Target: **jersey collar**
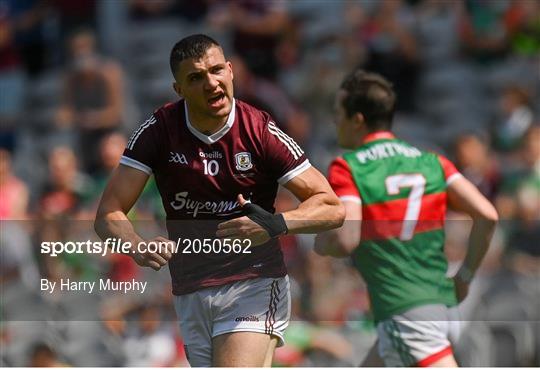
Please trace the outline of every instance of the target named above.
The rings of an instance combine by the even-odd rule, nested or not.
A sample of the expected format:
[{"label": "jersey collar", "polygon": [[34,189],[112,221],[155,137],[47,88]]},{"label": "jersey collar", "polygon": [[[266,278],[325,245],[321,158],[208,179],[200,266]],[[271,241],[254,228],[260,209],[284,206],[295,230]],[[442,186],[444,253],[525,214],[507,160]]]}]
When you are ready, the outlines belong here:
[{"label": "jersey collar", "polygon": [[230,130],[234,123],[235,119],[235,99],[233,98],[231,111],[224,126],[216,132],[210,135],[206,135],[196,129],[191,123],[189,119],[187,104],[184,99],[185,119],[187,127],[192,134],[202,141],[207,144],[213,144],[219,140]]},{"label": "jersey collar", "polygon": [[365,144],[375,141],[385,139],[395,139],[395,135],[392,132],[388,131],[377,131],[369,134],[365,136],[362,143]]}]

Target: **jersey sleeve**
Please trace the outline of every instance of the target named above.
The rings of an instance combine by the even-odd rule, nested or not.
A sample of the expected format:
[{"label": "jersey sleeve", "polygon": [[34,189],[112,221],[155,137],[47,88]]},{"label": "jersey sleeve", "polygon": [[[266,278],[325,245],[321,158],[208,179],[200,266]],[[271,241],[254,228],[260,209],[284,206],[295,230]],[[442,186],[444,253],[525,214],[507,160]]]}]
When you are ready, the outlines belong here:
[{"label": "jersey sleeve", "polygon": [[265,157],[265,164],[272,174],[274,174],[280,184],[283,185],[309,168],[311,165],[304,152],[298,144],[290,137],[286,134],[271,120],[270,120],[264,129],[263,138]]},{"label": "jersey sleeve", "polygon": [[129,140],[120,161],[121,164],[137,169],[151,175],[157,163],[157,149],[159,143],[157,139],[156,128],[157,119],[155,115],[152,115],[134,131]]},{"label": "jersey sleeve", "polygon": [[462,176],[453,163],[445,157],[441,155],[438,155],[439,161],[443,170],[445,179],[447,186],[449,185],[458,178]]},{"label": "jersey sleeve", "polygon": [[349,167],[347,163],[342,157],[337,158],[330,164],[328,176],[329,183],[336,194],[342,201],[349,201],[361,204],[361,198],[357,187]]}]

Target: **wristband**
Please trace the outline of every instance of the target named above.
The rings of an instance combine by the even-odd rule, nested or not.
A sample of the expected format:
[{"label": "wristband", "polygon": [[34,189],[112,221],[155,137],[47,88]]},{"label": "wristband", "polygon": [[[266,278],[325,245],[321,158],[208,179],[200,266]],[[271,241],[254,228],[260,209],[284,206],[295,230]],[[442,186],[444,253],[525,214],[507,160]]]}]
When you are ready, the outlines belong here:
[{"label": "wristband", "polygon": [[268,232],[269,236],[273,238],[286,234],[288,230],[285,220],[282,214],[273,214],[265,210],[261,207],[255,204],[248,203],[243,206],[244,215],[259,225]]}]

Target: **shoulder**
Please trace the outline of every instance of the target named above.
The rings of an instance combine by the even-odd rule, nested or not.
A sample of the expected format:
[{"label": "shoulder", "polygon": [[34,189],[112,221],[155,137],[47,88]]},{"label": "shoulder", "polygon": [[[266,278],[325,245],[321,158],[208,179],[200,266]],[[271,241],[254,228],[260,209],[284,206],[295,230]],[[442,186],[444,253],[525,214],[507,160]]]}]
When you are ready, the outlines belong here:
[{"label": "shoulder", "polygon": [[140,128],[147,128],[151,126],[152,130],[158,132],[168,132],[182,126],[177,123],[185,121],[185,116],[183,100],[182,99],[178,101],[167,103],[154,110],[152,114],[141,124]]},{"label": "shoulder", "polygon": [[266,126],[272,119],[270,115],[266,112],[255,107],[241,100],[235,99],[235,103],[237,112],[236,112],[238,116],[249,120],[251,124],[259,125],[262,127]]},{"label": "shoulder", "polygon": [[251,139],[252,141],[257,142],[264,146],[268,144],[269,137],[272,132],[272,130],[276,125],[272,117],[268,113],[253,106],[243,101],[235,99],[236,118],[235,119],[239,126],[239,130],[243,133],[243,136]]},{"label": "shoulder", "polygon": [[181,99],[175,102],[170,102],[165,104],[158,108],[153,112],[153,116],[155,117],[157,121],[167,122],[171,121],[176,122],[179,120],[183,120],[185,115],[184,108],[184,101],[185,100]]},{"label": "shoulder", "polygon": [[360,198],[357,186],[348,163],[343,157],[337,157],[330,164],[328,172],[328,180],[335,193],[344,201],[352,201],[356,203],[360,203]]},{"label": "shoulder", "polygon": [[169,128],[179,127],[178,122],[184,118],[183,108],[183,100],[179,100],[179,101],[166,104],[158,108],[137,127],[133,132],[127,143],[127,148],[132,150],[140,139],[147,145],[153,143],[155,144],[161,141],[164,135],[166,136],[170,130]]},{"label": "shoulder", "polygon": [[343,156],[341,156],[334,159],[330,164],[328,170],[328,179],[345,178],[352,178],[352,172],[348,162]]},{"label": "shoulder", "polygon": [[347,153],[342,156],[337,157],[333,159],[329,166],[330,170],[343,170],[350,171],[349,164],[348,164],[346,159],[345,158],[346,155],[350,155],[352,153]]},{"label": "shoulder", "polygon": [[448,185],[456,179],[461,176],[462,176],[459,171],[454,164],[454,163],[441,154],[433,153],[436,157],[439,164],[444,174],[444,177]]},{"label": "shoulder", "polygon": [[445,180],[448,185],[461,175],[455,164],[451,161],[445,156],[435,151],[423,151],[423,154],[430,159],[433,164],[433,168],[437,167],[440,170],[442,170],[442,174]]},{"label": "shoulder", "polygon": [[428,158],[435,163],[444,169],[444,168],[449,167],[455,167],[453,163],[444,155],[440,151],[433,149],[424,149],[426,150],[421,150],[422,156]]}]

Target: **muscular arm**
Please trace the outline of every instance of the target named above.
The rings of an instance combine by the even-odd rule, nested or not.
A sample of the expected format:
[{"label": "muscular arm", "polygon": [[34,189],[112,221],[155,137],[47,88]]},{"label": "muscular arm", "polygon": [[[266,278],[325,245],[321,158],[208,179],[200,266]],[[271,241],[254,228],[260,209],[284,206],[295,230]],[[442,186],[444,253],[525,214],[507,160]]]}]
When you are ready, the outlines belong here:
[{"label": "muscular arm", "polygon": [[[467,253],[465,259],[461,268],[456,275],[457,281],[457,285],[461,283],[469,284],[470,279],[463,279],[462,276],[473,275],[476,271],[485,255],[489,246],[498,218],[497,212],[493,206],[479,191],[472,183],[463,177],[459,177],[448,186],[448,203],[450,208],[457,211],[465,213],[471,217],[473,221],[473,225],[469,236]],[[466,296],[466,291],[460,294],[458,287],[458,298],[462,299]]]},{"label": "muscular arm", "polygon": [[315,245],[314,249],[317,254],[324,256],[339,257],[348,257],[360,242],[361,232],[361,222],[362,216],[361,207],[359,203],[351,201],[344,201],[343,203],[345,208],[346,216],[343,224],[344,225],[337,229],[331,230],[318,234],[315,240]]},{"label": "muscular arm", "polygon": [[326,179],[319,171],[312,167],[308,169],[288,182],[284,186],[296,196],[301,202],[296,209],[283,213],[290,234],[291,233],[314,233],[335,228],[342,225],[345,215],[345,210],[339,199],[332,190]]},{"label": "muscular arm", "polygon": [[113,172],[108,184],[105,189],[98,207],[95,223],[95,228],[96,232],[103,240],[110,237],[120,238],[133,244],[143,240],[140,236],[136,234],[131,223],[127,218],[127,214],[134,204],[140,195],[149,177],[148,175],[141,171],[123,165],[119,165]]},{"label": "muscular arm", "polygon": [[[114,171],[105,190],[99,205],[94,225],[96,233],[104,240],[108,238],[119,238],[123,241],[130,242],[133,247],[144,241],[135,231],[132,224],[127,218],[127,214],[134,204],[140,195],[149,177],[148,175],[139,170],[122,165],[120,165]],[[158,253],[144,254],[134,253],[131,255],[138,264],[142,266],[149,266],[156,270],[165,264],[170,257],[170,253],[167,251],[162,252]],[[164,238],[158,237],[159,240],[165,241]]]}]

